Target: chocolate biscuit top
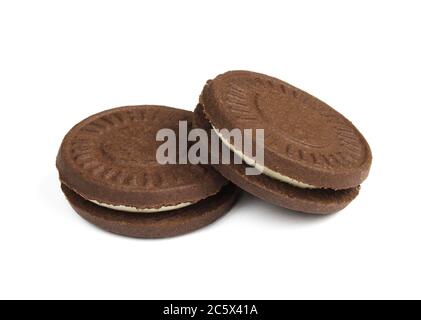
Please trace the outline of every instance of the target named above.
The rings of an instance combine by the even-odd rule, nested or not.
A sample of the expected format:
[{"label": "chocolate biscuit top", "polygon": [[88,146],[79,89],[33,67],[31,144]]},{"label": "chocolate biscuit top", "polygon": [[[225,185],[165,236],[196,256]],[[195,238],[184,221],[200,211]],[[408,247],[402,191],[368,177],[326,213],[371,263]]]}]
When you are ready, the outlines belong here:
[{"label": "chocolate biscuit top", "polygon": [[207,83],[200,98],[200,102],[204,108],[205,115],[216,129],[265,129],[265,163],[266,167],[298,181],[320,188],[345,189],[358,186],[368,175],[372,157],[368,143],[354,125],[343,116],[325,103],[305,92],[281,80],[261,74],[245,71],[232,71],[221,75]]},{"label": "chocolate biscuit top", "polygon": [[149,106],[134,106],[117,108],[94,115],[78,124],[66,135],[60,149],[57,159],[57,166],[62,182],[68,187],[86,199],[110,205],[121,205],[139,208],[155,208],[189,202],[193,203],[217,193],[227,181],[209,167],[187,164],[159,164],[156,159],[156,150],[163,142],[156,141],[156,135],[159,130],[165,128],[174,130],[178,138],[178,131],[179,121],[187,121],[190,128],[193,114],[188,111],[166,107]]}]

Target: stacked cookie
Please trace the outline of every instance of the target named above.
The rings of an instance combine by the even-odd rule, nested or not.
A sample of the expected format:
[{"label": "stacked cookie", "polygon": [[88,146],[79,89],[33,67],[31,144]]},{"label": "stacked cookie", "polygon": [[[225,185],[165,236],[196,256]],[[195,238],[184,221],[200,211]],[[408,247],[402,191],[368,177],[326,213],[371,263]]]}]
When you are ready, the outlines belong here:
[{"label": "stacked cookie", "polygon": [[[346,207],[358,194],[361,182],[367,178],[371,163],[371,154],[369,146],[361,134],[346,118],[318,99],[280,80],[260,74],[243,71],[234,71],[219,76],[206,84],[200,98],[200,102],[194,113],[187,111],[161,106],[134,106],[118,108],[103,112],[90,117],[73,127],[63,140],[57,159],[57,164],[63,191],[74,209],[86,220],[110,232],[133,237],[150,238],[170,237],[190,232],[210,224],[229,211],[240,194],[239,188],[276,205],[301,212],[321,214],[333,213]],[[156,136],[161,129],[168,129],[179,134],[179,122],[187,123],[187,131],[199,128],[211,134],[216,132],[222,147],[229,151],[237,161],[229,163],[210,161],[213,165],[186,161],[171,163],[161,163],[157,158],[157,153],[162,143]],[[256,161],[249,150],[240,148],[221,133],[222,129],[233,130],[262,130],[264,139],[260,140],[252,136],[252,145],[264,147],[264,161]],[[247,175],[247,168],[255,168],[260,174]],[[188,153],[192,142],[185,141],[186,149],[176,151]],[[211,153],[209,159],[216,156]]]},{"label": "stacked cookie", "polygon": [[344,208],[358,195],[360,185],[368,176],[372,158],[370,148],[363,136],[346,118],[326,104],[305,92],[282,81],[265,75],[242,71],[235,71],[226,73],[207,83],[200,98],[200,103],[195,111],[195,124],[208,130],[223,129],[264,129],[264,166],[260,167],[262,175],[245,175],[245,166],[260,166],[248,160],[253,156],[245,154],[228,141],[222,138],[223,144],[243,159],[242,164],[218,164],[214,166],[222,175],[243,189],[256,196],[271,203],[294,210],[309,213],[326,214],[335,212]]}]

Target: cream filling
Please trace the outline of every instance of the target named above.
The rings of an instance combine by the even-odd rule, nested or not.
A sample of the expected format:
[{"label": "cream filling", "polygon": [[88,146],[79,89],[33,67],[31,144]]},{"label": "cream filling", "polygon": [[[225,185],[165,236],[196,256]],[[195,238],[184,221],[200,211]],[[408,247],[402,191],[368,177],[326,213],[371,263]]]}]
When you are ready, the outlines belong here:
[{"label": "cream filling", "polygon": [[212,127],[225,146],[226,146],[230,149],[237,155],[246,163],[250,166],[255,167],[258,171],[271,178],[280,181],[287,183],[296,187],[303,188],[314,189],[318,187],[301,182],[275,171],[260,164],[256,162],[256,160],[251,158],[246,155],[241,151],[237,149],[220,133],[218,129],[217,129],[211,124]]},{"label": "cream filling", "polygon": [[157,208],[146,208],[142,209],[130,206],[120,205],[113,205],[101,203],[95,200],[88,200],[91,202],[97,205],[107,208],[119,211],[134,213],[155,213],[168,211],[180,209],[189,206],[193,204],[192,202],[184,202],[176,205],[164,206]]}]

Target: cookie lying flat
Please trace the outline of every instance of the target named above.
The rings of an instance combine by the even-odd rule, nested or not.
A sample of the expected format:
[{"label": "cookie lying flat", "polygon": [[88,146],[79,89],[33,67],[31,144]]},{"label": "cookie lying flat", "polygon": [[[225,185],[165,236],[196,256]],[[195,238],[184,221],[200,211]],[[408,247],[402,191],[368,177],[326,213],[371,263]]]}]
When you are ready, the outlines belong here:
[{"label": "cookie lying flat", "polygon": [[[104,229],[124,235],[140,237],[163,237],[179,235],[204,226],[226,213],[234,203],[238,193],[234,187],[227,186],[228,182],[210,167],[188,164],[160,165],[156,159],[156,152],[161,143],[156,141],[156,133],[163,128],[171,129],[178,133],[179,121],[186,121],[191,125],[193,114],[188,111],[159,106],[133,106],[113,109],[92,116],[73,127],[64,139],[57,157],[57,165],[64,192],[74,208],[82,217]],[[172,217],[166,226],[164,217]],[[162,221],[154,224],[150,221]],[[198,217],[192,218],[195,212]]]},{"label": "cookie lying flat", "polygon": [[[245,190],[269,202],[294,210],[311,213],[331,213],[342,209],[357,196],[360,184],[368,175],[372,158],[369,146],[359,131],[344,117],[326,104],[310,95],[280,80],[261,74],[245,71],[234,71],[221,75],[207,83],[200,98],[200,104],[195,113],[195,120],[198,127],[213,129],[264,129],[264,165],[251,161],[252,156],[244,153],[222,137],[222,142],[244,160],[243,165],[215,165],[216,169],[227,178]],[[259,176],[246,176],[245,171],[246,163],[257,167],[264,173]],[[253,135],[253,145],[257,142]]]}]

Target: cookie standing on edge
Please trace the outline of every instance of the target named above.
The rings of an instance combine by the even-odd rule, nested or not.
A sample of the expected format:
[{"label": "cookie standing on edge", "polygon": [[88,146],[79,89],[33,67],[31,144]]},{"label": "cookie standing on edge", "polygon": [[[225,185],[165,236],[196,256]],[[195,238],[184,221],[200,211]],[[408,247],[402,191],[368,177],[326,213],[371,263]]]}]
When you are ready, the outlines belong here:
[{"label": "cookie standing on edge", "polygon": [[[247,71],[232,71],[221,75],[207,83],[200,98],[200,103],[195,112],[195,125],[207,129],[264,129],[264,159],[263,174],[255,176],[245,174],[245,168],[251,164],[249,160],[252,156],[244,154],[227,141],[222,139],[222,143],[244,159],[243,164],[219,164],[214,166],[221,174],[241,188],[256,196],[274,204],[294,210],[310,213],[326,214],[335,212],[344,208],[358,195],[360,185],[368,175],[372,158],[368,143],[352,123],[328,105],[307,93],[273,77]],[[253,144],[257,143],[254,136]]]},{"label": "cookie standing on edge", "polygon": [[57,166],[62,184],[62,189],[73,208],[86,220],[108,231],[127,236],[147,238],[159,238],[179,235],[190,232],[210,224],[229,211],[237,199],[238,190],[210,167],[187,164],[173,164],[161,165],[156,160],[156,151],[161,143],[156,141],[156,133],[163,128],[172,129],[178,134],[179,121],[187,121],[191,124],[193,112],[160,106],[131,106],[113,109],[91,116],[71,129],[64,139],[57,157]]}]

